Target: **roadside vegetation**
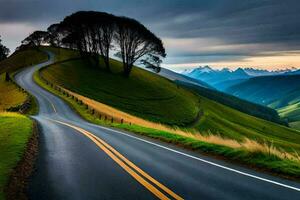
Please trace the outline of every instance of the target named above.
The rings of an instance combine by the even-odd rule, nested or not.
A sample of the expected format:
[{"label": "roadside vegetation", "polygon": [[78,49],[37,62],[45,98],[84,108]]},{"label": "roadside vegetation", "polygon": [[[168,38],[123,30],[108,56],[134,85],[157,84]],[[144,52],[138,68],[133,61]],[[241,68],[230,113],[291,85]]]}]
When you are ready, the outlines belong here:
[{"label": "roadside vegetation", "polygon": [[23,104],[27,97],[26,93],[22,92],[17,86],[10,81],[6,81],[5,78],[6,74],[4,73],[0,75],[0,113],[2,110],[2,112],[10,109],[11,108],[16,108],[22,104]]},{"label": "roadside vegetation", "polygon": [[[25,102],[29,102],[30,108],[21,111],[26,111],[26,114],[35,114],[38,108],[34,99],[27,93],[15,84],[12,79],[14,73],[21,68],[46,61],[48,58],[47,54],[35,48],[31,48],[29,49],[19,50],[7,58],[5,58],[0,63],[0,161],[0,200],[5,199],[4,189],[6,188],[9,181],[17,166],[23,157],[29,140],[32,136],[33,126],[33,122],[29,117],[17,113]],[[8,111],[15,111],[13,112],[6,112]],[[22,185],[24,183],[17,183]]]},{"label": "roadside vegetation", "polygon": [[1,159],[0,166],[0,200],[4,199],[4,189],[8,181],[11,174],[18,163],[22,158],[23,155],[26,148],[27,142],[31,136],[33,128],[33,124],[31,120],[26,116],[15,113],[0,113],[0,161]]}]

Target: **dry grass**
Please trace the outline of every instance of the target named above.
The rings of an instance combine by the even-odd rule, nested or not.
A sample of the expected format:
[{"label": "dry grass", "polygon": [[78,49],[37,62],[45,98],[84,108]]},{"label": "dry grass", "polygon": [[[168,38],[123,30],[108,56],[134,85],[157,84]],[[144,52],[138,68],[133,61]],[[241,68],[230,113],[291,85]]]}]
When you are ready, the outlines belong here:
[{"label": "dry grass", "polygon": [[[27,98],[26,94],[19,90],[13,83],[9,82],[5,82],[2,80],[0,80],[0,111],[4,111],[9,108],[12,107],[22,104],[26,99]],[[1,75],[0,78],[2,78]]]},{"label": "dry grass", "polygon": [[123,120],[124,123],[130,123],[138,125],[144,127],[164,131],[195,139],[201,141],[214,144],[221,145],[233,148],[238,148],[245,149],[252,152],[261,152],[266,153],[270,155],[275,155],[281,158],[286,159],[294,160],[300,162],[300,158],[296,151],[295,154],[287,153],[278,149],[271,144],[265,143],[267,142],[262,143],[246,138],[241,142],[231,139],[224,138],[218,135],[211,134],[207,135],[203,135],[196,131],[192,131],[184,130],[177,128],[170,127],[165,125],[148,121],[121,111],[102,103],[96,101],[78,94],[63,88],[61,89],[80,100],[90,108],[95,110],[95,113],[98,113],[102,115],[106,115],[108,118],[113,118],[117,121]]}]

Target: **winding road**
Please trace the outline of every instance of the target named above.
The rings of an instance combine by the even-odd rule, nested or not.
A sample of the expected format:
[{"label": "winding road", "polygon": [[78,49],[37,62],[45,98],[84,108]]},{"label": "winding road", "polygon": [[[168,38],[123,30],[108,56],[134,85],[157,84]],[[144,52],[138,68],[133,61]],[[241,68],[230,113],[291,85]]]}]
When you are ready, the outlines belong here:
[{"label": "winding road", "polygon": [[198,200],[205,199],[239,200],[244,199],[273,199],[300,200],[300,184],[261,173],[202,155],[151,139],[145,138],[123,131],[116,130],[92,124],[79,117],[63,100],[39,87],[32,79],[34,71],[54,61],[54,55],[48,52],[50,57],[48,62],[27,68],[17,74],[15,78],[17,83],[37,98],[39,106],[39,114],[33,117],[38,123],[41,131],[39,139],[39,153],[35,171],[30,181],[28,194],[30,199],[44,200],[49,199],[69,199],[73,200],[78,199],[131,199],[194,199]]}]

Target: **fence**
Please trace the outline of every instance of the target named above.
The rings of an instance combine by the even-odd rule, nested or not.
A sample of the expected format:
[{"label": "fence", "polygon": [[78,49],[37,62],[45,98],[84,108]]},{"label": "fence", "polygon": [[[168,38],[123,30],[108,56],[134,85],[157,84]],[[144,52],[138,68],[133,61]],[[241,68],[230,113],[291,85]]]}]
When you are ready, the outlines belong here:
[{"label": "fence", "polygon": [[83,105],[84,107],[88,112],[90,114],[96,118],[103,120],[106,122],[113,123],[118,123],[122,124],[126,123],[130,125],[132,124],[131,122],[122,118],[115,116],[114,115],[102,112],[98,109],[89,104],[79,97],[79,94],[78,96],[71,92],[45,79],[40,72],[39,70],[39,76],[40,78],[44,83],[60,93],[61,94],[68,98],[72,99],[74,101],[79,105]]},{"label": "fence", "polygon": [[8,81],[15,85],[18,89],[20,91],[26,94],[26,99],[22,104],[8,108],[6,111],[14,112],[18,112],[22,114],[25,114],[30,108],[32,104],[33,98],[31,94],[30,94],[23,88],[16,83],[14,79],[14,75],[17,73],[15,73],[12,75],[7,76],[10,77],[5,81]]}]

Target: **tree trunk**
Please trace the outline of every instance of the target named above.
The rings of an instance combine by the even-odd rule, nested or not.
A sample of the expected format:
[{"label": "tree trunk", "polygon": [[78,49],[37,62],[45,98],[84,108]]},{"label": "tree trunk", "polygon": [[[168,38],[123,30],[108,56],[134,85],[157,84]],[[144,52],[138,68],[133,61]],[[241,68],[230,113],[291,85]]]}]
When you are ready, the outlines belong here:
[{"label": "tree trunk", "polygon": [[6,72],[5,75],[5,81],[8,82],[10,81],[10,77],[8,72]]},{"label": "tree trunk", "polygon": [[109,60],[110,62],[109,57],[105,57],[104,60],[106,67],[106,69],[109,73],[111,71],[110,68],[110,64]]},{"label": "tree trunk", "polygon": [[124,75],[125,77],[129,77],[131,72],[132,66],[131,64],[131,66],[127,64],[124,66]]}]

